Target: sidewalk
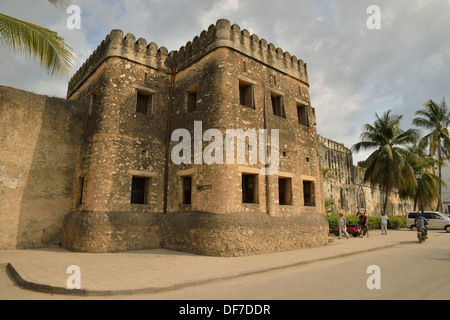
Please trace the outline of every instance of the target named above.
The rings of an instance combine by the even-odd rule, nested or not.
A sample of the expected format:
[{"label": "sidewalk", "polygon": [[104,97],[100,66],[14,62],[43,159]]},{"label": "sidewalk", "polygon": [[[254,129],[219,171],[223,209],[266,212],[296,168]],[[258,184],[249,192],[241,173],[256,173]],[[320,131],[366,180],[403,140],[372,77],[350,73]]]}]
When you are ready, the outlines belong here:
[{"label": "sidewalk", "polygon": [[[77,253],[58,248],[0,251],[0,265],[5,265],[22,287],[41,292],[95,296],[126,295],[145,293],[154,293],[199,284],[228,279],[325,260],[387,248],[403,243],[409,243],[416,241],[414,233],[408,230],[389,230],[387,235],[380,235],[380,230],[372,230],[369,238],[338,239],[335,235],[330,235],[332,242],[323,247],[302,249],[291,251],[243,257],[210,257],[159,249],[118,253]],[[72,265],[79,266],[81,271],[81,290],[66,290],[66,281],[72,275],[67,273],[67,268]]]}]

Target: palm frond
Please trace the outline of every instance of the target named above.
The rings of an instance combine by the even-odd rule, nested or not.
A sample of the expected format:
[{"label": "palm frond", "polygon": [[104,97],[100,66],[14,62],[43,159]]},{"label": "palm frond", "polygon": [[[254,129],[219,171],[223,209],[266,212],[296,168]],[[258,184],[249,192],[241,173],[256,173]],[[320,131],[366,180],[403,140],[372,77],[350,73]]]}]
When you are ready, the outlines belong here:
[{"label": "palm frond", "polygon": [[[425,118],[417,117],[418,118],[414,118],[412,122],[414,126],[421,127],[427,129],[429,129],[434,128],[434,124],[430,120]],[[417,113],[416,114],[417,116]]]},{"label": "palm frond", "polygon": [[416,143],[419,137],[419,131],[415,129],[408,129],[407,131],[399,132],[399,133],[395,138],[393,142],[394,144],[403,145],[410,145]]},{"label": "palm frond", "polygon": [[42,65],[52,74],[56,73],[62,75],[68,75],[75,60],[75,56],[72,48],[65,43],[63,38],[57,35],[57,33],[43,27],[14,18],[0,13],[0,42],[5,45],[21,53],[29,54],[39,60]]}]

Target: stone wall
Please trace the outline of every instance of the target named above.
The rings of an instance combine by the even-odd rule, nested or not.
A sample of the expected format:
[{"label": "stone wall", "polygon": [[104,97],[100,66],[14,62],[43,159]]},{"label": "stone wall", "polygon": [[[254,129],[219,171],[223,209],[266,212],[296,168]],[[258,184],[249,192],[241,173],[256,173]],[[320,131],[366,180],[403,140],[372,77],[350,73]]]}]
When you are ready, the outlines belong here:
[{"label": "stone wall", "polygon": [[291,250],[300,248],[320,246],[327,242],[328,228],[328,223],[324,215],[304,215],[284,218],[272,217],[264,213],[248,213],[218,214],[202,212],[183,212],[163,214],[155,213],[90,212],[73,212],[66,216],[64,232],[64,247],[75,251],[103,253],[156,248],[163,248],[202,255],[217,256],[240,256]]},{"label": "stone wall", "polygon": [[162,246],[169,249],[190,252],[197,254],[217,256],[237,256],[267,253],[290,250],[301,248],[321,246],[328,242],[328,221],[324,215],[304,215],[292,217],[272,217],[264,213],[244,213],[218,214],[195,212],[189,213],[170,213],[165,216],[161,228],[161,234],[163,242]]},{"label": "stone wall", "polygon": [[69,102],[63,99],[53,98],[7,87],[0,86],[0,227],[0,249],[33,248],[53,244],[61,231],[63,218],[71,210],[73,198],[73,186],[75,163],[82,122],[82,104],[75,102]]},{"label": "stone wall", "polygon": [[[325,169],[324,182],[324,186],[325,198],[333,201],[333,214],[356,215],[358,207],[365,211],[369,216],[380,216],[381,214],[384,193],[377,188],[372,188],[369,184],[364,182],[364,169],[358,166],[353,165],[352,151],[342,144],[326,138],[319,136],[319,151],[322,168]],[[391,191],[389,198],[387,212],[388,215],[404,216],[408,211],[413,210],[413,201],[409,199],[401,199],[396,191]]]},{"label": "stone wall", "polygon": [[[86,211],[163,212],[163,183],[165,160],[165,148],[167,113],[167,100],[170,90],[169,77],[162,71],[153,69],[131,61],[111,56],[102,63],[86,82],[80,85],[78,90],[71,95],[70,100],[76,100],[90,105],[90,110],[87,114],[83,128],[81,148],[76,170],[77,177],[83,181],[83,185],[77,185],[78,192],[82,193],[82,201],[74,202],[73,210]],[[132,179],[133,176],[149,177],[150,181],[148,200],[146,204],[130,204]],[[137,92],[144,92],[152,96],[151,114],[147,114],[136,112]]]},{"label": "stone wall", "polygon": [[187,42],[185,46],[181,47],[179,51],[172,51],[169,55],[167,63],[171,65],[177,65],[179,70],[186,68],[199,59],[220,47],[226,47],[238,52],[258,62],[292,77],[300,80],[305,83],[308,83],[307,67],[305,63],[301,60],[271,43],[269,43],[264,39],[260,39],[257,35],[252,34],[246,29],[242,29],[239,25],[235,24],[231,25],[230,21],[223,19],[219,19],[216,23],[209,26],[208,30],[204,30],[191,41]]},{"label": "stone wall", "polygon": [[73,251],[102,253],[150,249],[155,248],[160,248],[162,243],[160,236],[160,226],[163,215],[160,213],[138,212],[125,212],[71,211],[64,219],[64,226],[62,236],[64,247]]},{"label": "stone wall", "polygon": [[[226,20],[220,20],[179,50],[166,54],[166,50],[130,35],[124,36],[120,30],[112,31],[69,83],[68,99],[88,102],[95,98],[83,131],[83,139],[76,171],[84,185],[77,185],[83,200],[74,204],[70,219],[66,220],[63,244],[71,248],[96,250],[92,245],[94,233],[102,245],[97,250],[122,250],[126,248],[143,248],[144,244],[161,242],[164,247],[207,254],[219,254],[218,239],[212,239],[211,235],[234,233],[217,231],[230,218],[229,225],[259,237],[248,223],[238,227],[237,215],[244,214],[275,224],[269,228],[275,242],[262,241],[258,249],[251,244],[242,251],[252,253],[281,249],[284,241],[274,230],[285,223],[288,230],[295,219],[306,224],[298,230],[317,230],[318,236],[307,239],[309,232],[298,232],[293,243],[311,246],[325,244],[327,224],[324,218],[324,200],[319,159],[317,153],[317,137],[314,111],[310,104],[306,65],[300,60],[253,35]],[[170,157],[172,149],[179,142],[166,143],[167,135],[178,129],[186,130],[193,140],[195,134],[194,121],[202,122],[201,136],[209,129],[217,129],[225,138],[227,129],[260,130],[278,129],[280,133],[280,153],[278,173],[267,176],[260,173],[266,166],[260,162],[249,164],[250,150],[257,151],[258,146],[245,141],[246,163],[238,163],[236,152],[233,164],[225,163],[225,149],[216,149],[223,154],[223,163],[194,163],[195,154],[191,154],[191,163],[175,164]],[[147,201],[143,204],[129,203],[133,177],[144,177],[148,180]],[[157,217],[165,208],[168,214],[158,224],[135,237],[130,233],[134,219],[145,221],[155,212]],[[246,173],[256,176],[257,198],[251,203],[243,202],[243,177]],[[137,113],[137,92],[144,92],[152,96],[152,115]],[[239,85],[243,82],[252,86],[253,104],[250,108],[240,104]],[[281,203],[279,199],[279,180],[289,180],[290,203]],[[282,98],[285,113],[282,117],[274,115],[271,98],[274,93]],[[192,178],[191,201],[183,203],[183,180],[187,177]],[[308,120],[306,124],[299,124],[297,107],[302,105]],[[188,92],[195,92],[195,110],[187,110]],[[305,203],[305,182],[313,190],[311,203]],[[321,229],[308,225],[309,221],[320,221]],[[75,225],[88,227],[84,234]],[[203,141],[201,151],[210,143]],[[193,239],[191,230],[199,229]],[[100,230],[110,230],[102,237]],[[194,225],[209,220],[209,224]],[[125,240],[117,243],[119,235]],[[286,241],[286,248],[294,247]],[[196,148],[191,140],[191,151]],[[137,237],[142,240],[141,244],[136,243]],[[165,198],[166,182],[168,192]],[[97,213],[98,219],[91,218]],[[118,235],[110,238],[110,233]],[[169,218],[176,216],[179,220]]]},{"label": "stone wall", "polygon": [[[171,52],[128,34],[124,38],[121,30],[113,30],[69,82],[67,100],[45,97],[2,88],[2,113],[0,137],[7,142],[0,158],[0,210],[7,212],[0,219],[8,219],[3,247],[35,247],[54,242],[61,230],[61,244],[71,250],[90,252],[111,252],[155,248],[159,247],[209,255],[244,255],[323,245],[327,243],[328,225],[324,213],[323,181],[319,159],[315,115],[309,97],[309,87],[306,63],[225,20],[219,20],[179,50]],[[276,150],[271,139],[272,129],[279,130],[279,168],[273,175],[264,175],[266,168],[258,149],[261,142],[244,141],[246,161],[240,164],[235,153],[233,163],[173,163],[169,155],[176,142],[167,143],[167,139],[175,129],[185,129],[194,137],[194,121],[202,121],[201,136],[207,129],[217,129],[224,138],[228,129],[268,130],[270,154]],[[145,178],[145,201],[137,204],[132,202],[132,184]],[[255,196],[253,200],[243,201],[245,175],[254,175]],[[242,83],[252,86],[252,106],[243,106],[239,94]],[[183,179],[192,178],[190,201],[183,201]],[[271,100],[276,96],[283,103],[283,115],[275,115]],[[196,92],[196,110],[187,110],[188,93]],[[147,102],[145,114],[137,106],[144,95]],[[257,163],[250,163],[249,155],[256,151]],[[299,107],[306,122],[299,121]],[[202,152],[210,142],[202,142]]]},{"label": "stone wall", "polygon": [[[203,131],[213,128],[220,130],[224,140],[228,129],[241,129],[246,132],[253,129],[267,129],[270,138],[272,128],[279,130],[279,173],[265,177],[259,173],[263,167],[259,153],[260,142],[250,146],[250,141],[245,141],[246,163],[238,163],[236,151],[237,147],[237,139],[235,139],[235,152],[233,164],[225,164],[226,156],[222,156],[224,164],[210,165],[171,165],[171,190],[180,193],[179,173],[191,172],[196,178],[195,185],[211,187],[203,190],[195,189],[191,209],[219,213],[248,212],[266,212],[272,216],[288,216],[303,213],[323,212],[323,198],[320,168],[316,150],[317,144],[314,112],[310,105],[307,85],[277,70],[273,69],[228,48],[219,48],[198,60],[191,67],[186,67],[176,75],[176,88],[174,100],[172,130],[182,128],[194,133],[194,121],[202,121]],[[257,203],[242,204],[242,174],[258,174],[259,199]],[[278,177],[284,177],[292,180],[292,204],[280,206],[278,198]],[[239,81],[252,84],[254,96],[254,108],[249,108],[239,104]],[[315,206],[305,206],[303,195],[303,180],[313,181],[316,187]],[[273,114],[271,98],[271,93],[282,94],[285,113],[285,117],[280,117]],[[195,112],[186,112],[186,92],[191,88],[196,88],[198,102]],[[304,105],[307,109],[309,125],[300,125],[298,121],[297,108],[299,104]],[[179,199],[172,196],[170,205],[171,211],[179,210]],[[258,155],[256,164],[249,164],[249,148]],[[203,148],[209,144],[204,142]],[[172,147],[178,143],[173,142]]]}]

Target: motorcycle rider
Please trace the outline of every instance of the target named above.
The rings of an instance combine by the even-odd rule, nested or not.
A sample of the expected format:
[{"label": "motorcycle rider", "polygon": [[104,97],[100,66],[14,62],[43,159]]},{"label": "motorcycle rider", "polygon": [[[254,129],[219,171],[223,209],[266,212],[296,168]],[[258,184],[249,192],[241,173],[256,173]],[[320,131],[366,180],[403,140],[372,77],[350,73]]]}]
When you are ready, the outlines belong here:
[{"label": "motorcycle rider", "polygon": [[420,228],[424,230],[424,235],[425,233],[426,238],[428,238],[427,228],[426,225],[428,224],[427,220],[423,217],[422,213],[419,213],[417,217],[415,218],[415,222],[416,228]]}]

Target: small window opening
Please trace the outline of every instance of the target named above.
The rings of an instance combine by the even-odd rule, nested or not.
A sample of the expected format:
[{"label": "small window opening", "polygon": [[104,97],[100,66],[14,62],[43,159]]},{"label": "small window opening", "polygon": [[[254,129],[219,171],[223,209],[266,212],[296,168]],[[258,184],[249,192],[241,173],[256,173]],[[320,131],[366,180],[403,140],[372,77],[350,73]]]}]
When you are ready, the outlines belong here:
[{"label": "small window opening", "polygon": [[139,91],[137,92],[136,107],[136,112],[139,113],[143,113],[149,116],[153,115],[153,94],[144,93]]},{"label": "small window opening", "polygon": [[150,182],[150,178],[136,177],[132,177],[131,203],[134,204],[147,204],[149,199],[148,194]]},{"label": "small window opening", "polygon": [[271,96],[272,106],[274,115],[284,118],[286,118],[285,111],[283,103],[283,100],[281,95],[279,95],[272,93]]},{"label": "small window opening", "polygon": [[78,182],[79,191],[78,195],[77,204],[80,205],[83,203],[83,197],[84,181],[84,177],[79,177],[79,184]]},{"label": "small window opening", "polygon": [[258,203],[258,186],[257,175],[255,174],[242,174],[242,202],[245,203]]},{"label": "small window opening", "polygon": [[305,126],[309,126],[309,124],[307,106],[301,105],[297,105],[298,123]]},{"label": "small window opening", "polygon": [[279,204],[282,205],[292,205],[292,179],[290,178],[280,178],[278,179],[279,189]]},{"label": "small window opening", "polygon": [[241,80],[239,80],[239,91],[240,105],[245,106],[250,108],[254,108],[253,89],[253,85],[249,83],[247,83]]},{"label": "small window opening", "polygon": [[197,96],[197,90],[196,88],[187,92],[187,113],[192,112],[196,110]]},{"label": "small window opening", "polygon": [[182,177],[183,197],[183,204],[189,204],[189,206],[192,202],[192,177],[188,176],[184,177]]},{"label": "small window opening", "polygon": [[304,201],[304,205],[307,206],[315,206],[315,201],[314,182],[312,181],[303,181],[303,185]]}]

